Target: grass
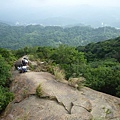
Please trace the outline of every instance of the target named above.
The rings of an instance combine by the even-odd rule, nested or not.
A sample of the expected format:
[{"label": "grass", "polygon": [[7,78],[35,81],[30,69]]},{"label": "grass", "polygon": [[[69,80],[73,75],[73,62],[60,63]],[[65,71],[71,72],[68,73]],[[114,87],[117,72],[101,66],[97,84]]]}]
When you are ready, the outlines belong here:
[{"label": "grass", "polygon": [[83,88],[84,84],[83,85],[83,80],[82,79],[84,78],[81,77],[79,78],[69,78],[68,83],[69,85],[78,89],[78,90],[82,90],[80,89]]},{"label": "grass", "polygon": [[39,97],[41,97],[43,94],[42,88],[40,83],[36,89],[36,95]]},{"label": "grass", "polygon": [[55,67],[54,68],[54,72],[55,78],[56,80],[61,82],[65,80],[65,74],[64,70],[62,70],[57,66]]}]

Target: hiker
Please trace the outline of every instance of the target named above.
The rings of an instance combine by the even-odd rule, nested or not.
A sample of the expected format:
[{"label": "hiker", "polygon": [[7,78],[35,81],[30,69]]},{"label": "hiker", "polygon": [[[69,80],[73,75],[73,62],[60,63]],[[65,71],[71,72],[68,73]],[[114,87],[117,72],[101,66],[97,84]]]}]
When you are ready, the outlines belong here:
[{"label": "hiker", "polygon": [[22,66],[22,73],[27,72],[27,66]]},{"label": "hiker", "polygon": [[27,58],[23,58],[22,61],[22,66],[26,66],[28,63],[28,62]]},{"label": "hiker", "polygon": [[18,71],[21,73],[27,72],[27,66],[18,66]]}]

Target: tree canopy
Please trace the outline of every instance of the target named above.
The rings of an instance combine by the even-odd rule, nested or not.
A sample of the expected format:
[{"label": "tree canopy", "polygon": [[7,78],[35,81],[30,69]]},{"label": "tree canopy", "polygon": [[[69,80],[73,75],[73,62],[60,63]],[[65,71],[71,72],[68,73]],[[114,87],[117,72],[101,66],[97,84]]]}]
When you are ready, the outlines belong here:
[{"label": "tree canopy", "polygon": [[11,75],[10,72],[10,68],[11,68],[9,63],[4,59],[5,58],[0,55],[0,112],[2,112],[6,107],[10,101],[12,101],[14,95],[10,92],[8,87],[9,87]]},{"label": "tree canopy", "polygon": [[97,28],[93,28],[89,26],[79,26],[69,27],[65,28],[57,26],[45,26],[37,25],[19,26],[10,26],[5,24],[0,24],[0,39],[1,43],[0,46],[1,48],[16,49],[27,47],[42,46],[51,46],[55,47],[60,45],[61,44],[65,44],[71,46],[82,46],[92,42],[97,42],[113,38],[118,37],[120,34],[120,30],[112,27],[105,27]]}]

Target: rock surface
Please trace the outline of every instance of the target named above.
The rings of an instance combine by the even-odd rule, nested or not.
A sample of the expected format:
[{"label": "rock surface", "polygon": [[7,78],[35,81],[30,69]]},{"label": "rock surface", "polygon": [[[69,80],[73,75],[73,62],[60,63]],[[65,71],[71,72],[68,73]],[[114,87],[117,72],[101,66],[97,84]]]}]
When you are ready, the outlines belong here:
[{"label": "rock surface", "polygon": [[[120,98],[115,97],[99,92],[93,90],[89,88],[84,87],[79,91],[76,89],[72,87],[67,84],[56,81],[54,76],[49,73],[45,72],[29,72],[21,74],[17,73],[17,71],[14,71],[13,74],[14,80],[12,84],[11,89],[15,94],[15,99],[8,106],[4,114],[0,119],[3,120],[99,120],[120,120]],[[42,93],[43,93],[41,97],[37,97],[36,94],[36,89],[39,85],[40,83],[42,88]]]}]

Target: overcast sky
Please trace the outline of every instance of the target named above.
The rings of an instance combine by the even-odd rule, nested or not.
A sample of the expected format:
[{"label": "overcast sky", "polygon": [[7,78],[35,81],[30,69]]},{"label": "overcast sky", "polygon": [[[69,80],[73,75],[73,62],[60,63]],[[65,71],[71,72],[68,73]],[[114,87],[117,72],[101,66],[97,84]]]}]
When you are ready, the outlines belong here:
[{"label": "overcast sky", "polygon": [[5,8],[7,7],[8,9],[12,7],[12,8],[21,7],[46,7],[50,6],[48,7],[52,6],[50,7],[55,6],[72,6],[85,4],[89,5],[98,6],[111,6],[113,7],[120,6],[120,0],[0,0],[0,6],[1,8]]},{"label": "overcast sky", "polygon": [[[102,16],[103,13],[105,17],[106,16],[109,15],[109,16],[106,18],[110,19],[112,18],[108,18],[110,16],[114,16],[115,14],[115,19],[119,19],[116,16],[120,16],[118,12],[119,10],[114,7],[116,7],[120,8],[120,0],[0,0],[0,20],[6,21],[5,20],[10,21],[11,20],[18,21],[23,20],[23,21],[27,19],[27,21],[31,19],[37,20],[37,19],[53,17],[70,17],[75,18],[79,17],[78,19],[80,20],[84,17],[88,16],[86,19],[90,18],[93,19],[92,17],[97,15],[97,19],[105,18],[103,17]],[[114,8],[114,11],[111,10],[111,8]],[[83,17],[80,18],[80,15],[81,16]],[[93,7],[94,7],[96,8],[91,8]],[[90,8],[91,5],[92,7]],[[117,14],[116,12],[117,10]],[[83,20],[84,22],[84,19]]]}]

